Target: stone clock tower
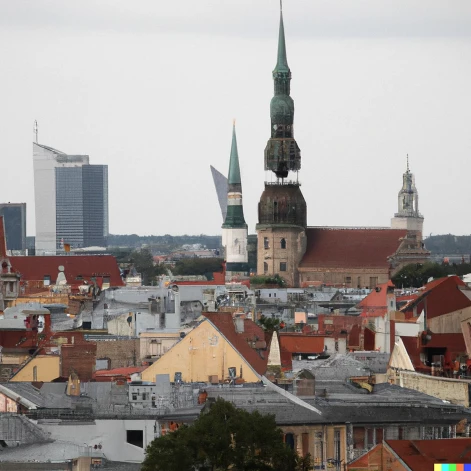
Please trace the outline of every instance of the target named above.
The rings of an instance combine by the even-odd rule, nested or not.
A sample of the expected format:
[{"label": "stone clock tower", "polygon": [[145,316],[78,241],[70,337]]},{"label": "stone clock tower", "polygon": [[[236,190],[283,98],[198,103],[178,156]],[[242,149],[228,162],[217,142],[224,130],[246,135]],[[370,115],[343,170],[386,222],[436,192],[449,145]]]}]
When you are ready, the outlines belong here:
[{"label": "stone clock tower", "polygon": [[[271,136],[266,146],[264,163],[266,171],[271,172],[272,182],[265,182],[265,188],[260,199],[258,210],[258,223],[256,227],[258,238],[258,249],[257,272],[260,276],[278,274],[285,279],[289,286],[298,286],[299,280],[297,267],[306,249],[306,205],[298,180],[298,172],[301,167],[301,159],[300,150],[294,138],[293,124],[294,118],[294,103],[290,95],[291,72],[288,66],[282,12],[280,12],[280,19],[277,63],[273,71],[274,93],[270,106],[271,128]],[[294,181],[287,179],[292,175],[296,176]]]}]

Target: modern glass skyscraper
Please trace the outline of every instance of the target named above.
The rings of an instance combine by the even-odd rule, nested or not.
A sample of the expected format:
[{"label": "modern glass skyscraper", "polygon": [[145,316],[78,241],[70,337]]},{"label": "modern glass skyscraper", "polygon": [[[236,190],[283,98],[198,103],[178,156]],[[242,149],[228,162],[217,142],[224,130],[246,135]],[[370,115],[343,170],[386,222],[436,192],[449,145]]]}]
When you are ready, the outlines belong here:
[{"label": "modern glass skyscraper", "polygon": [[3,204],[0,204],[0,216],[4,216],[4,221],[6,237],[7,250],[12,251],[18,251],[25,252],[26,248],[26,203],[7,203]]},{"label": "modern glass skyscraper", "polygon": [[55,167],[56,197],[56,242],[58,249],[63,242],[69,244],[73,247],[105,246],[108,234],[108,167],[104,165],[84,165],[80,167]]},{"label": "modern glass skyscraper", "polygon": [[106,246],[106,239],[108,235],[108,169],[106,165],[89,165],[89,155],[69,155],[47,146],[33,143],[33,152],[35,187],[36,231],[36,254],[55,254],[57,249],[61,248],[62,244],[69,244],[73,248],[92,246]]}]

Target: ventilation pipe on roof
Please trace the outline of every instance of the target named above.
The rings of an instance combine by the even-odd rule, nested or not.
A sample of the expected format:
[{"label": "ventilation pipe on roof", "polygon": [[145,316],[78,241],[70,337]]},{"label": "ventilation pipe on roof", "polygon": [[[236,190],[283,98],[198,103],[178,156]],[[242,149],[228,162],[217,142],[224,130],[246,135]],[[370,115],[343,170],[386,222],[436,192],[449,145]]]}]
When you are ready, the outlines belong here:
[{"label": "ventilation pipe on roof", "polygon": [[236,333],[244,333],[244,319],[240,317],[236,317],[235,319],[234,317],[234,322]]}]

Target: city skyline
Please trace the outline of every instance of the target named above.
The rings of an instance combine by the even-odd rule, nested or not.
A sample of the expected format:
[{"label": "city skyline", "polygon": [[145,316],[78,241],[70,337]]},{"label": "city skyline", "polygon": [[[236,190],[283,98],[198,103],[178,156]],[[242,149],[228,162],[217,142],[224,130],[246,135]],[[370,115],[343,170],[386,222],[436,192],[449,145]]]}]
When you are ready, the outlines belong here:
[{"label": "city skyline", "polygon": [[[216,6],[205,0],[174,5],[143,1],[127,12],[125,2],[96,5],[92,2],[36,2],[25,10],[20,3],[0,1],[0,48],[8,70],[0,80],[5,105],[0,113],[1,139],[5,154],[0,169],[7,178],[0,191],[1,201],[24,201],[34,209],[33,170],[31,151],[34,119],[39,123],[38,142],[73,154],[89,154],[93,160],[109,166],[110,233],[118,234],[221,234],[221,216],[209,165],[226,174],[232,118],[236,117],[245,214],[250,234],[255,232],[258,199],[264,183],[263,155],[270,124],[269,105],[272,94],[272,71],[275,65],[279,8],[278,1],[249,2],[229,0]],[[388,226],[395,212],[408,153],[411,171],[415,174],[424,222],[424,235],[441,233],[471,234],[471,225],[464,216],[469,205],[466,176],[471,172],[471,138],[466,126],[471,119],[471,96],[468,92],[471,67],[465,59],[471,51],[471,6],[465,2],[432,1],[419,3],[364,0],[356,9],[336,0],[324,4],[293,0],[284,2],[285,31],[292,78],[291,87],[296,109],[296,136],[303,158],[300,180],[308,208],[309,225],[366,226]],[[34,211],[28,210],[28,235],[35,235]]]}]

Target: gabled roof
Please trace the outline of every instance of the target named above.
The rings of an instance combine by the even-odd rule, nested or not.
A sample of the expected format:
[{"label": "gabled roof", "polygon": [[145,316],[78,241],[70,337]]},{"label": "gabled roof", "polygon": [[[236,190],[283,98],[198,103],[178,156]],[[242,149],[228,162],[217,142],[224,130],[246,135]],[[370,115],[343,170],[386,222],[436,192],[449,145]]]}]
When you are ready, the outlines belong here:
[{"label": "gabled roof", "polygon": [[114,256],[110,255],[76,255],[60,256],[19,256],[9,257],[14,269],[21,274],[21,282],[30,281],[43,281],[46,274],[50,276],[51,284],[55,284],[59,271],[60,266],[64,266],[64,273],[68,284],[77,287],[83,284],[84,281],[91,282],[94,276],[101,287],[102,277],[106,276],[110,278],[110,286],[115,287],[124,286],[118,265]]},{"label": "gabled roof", "polygon": [[353,268],[359,267],[382,268],[386,270],[390,267],[387,259],[395,254],[408,231],[400,229],[349,228],[311,227],[306,229],[307,243],[307,248],[304,256],[300,264],[300,268],[307,267]]},{"label": "gabled roof", "polygon": [[387,296],[388,288],[393,289],[394,285],[390,280],[386,283],[380,284],[367,295],[357,306],[358,309],[362,310],[362,317],[374,317],[383,316],[387,313],[388,309],[387,302]]},{"label": "gabled roof", "polygon": [[426,306],[426,311],[427,319],[431,319],[439,316],[445,314],[460,310],[471,306],[471,300],[462,292],[462,288],[466,288],[466,284],[457,276],[449,276],[451,277],[440,278],[427,283],[419,292],[418,296],[402,307],[401,311],[406,312],[410,311],[417,306],[418,315]]},{"label": "gabled roof", "polygon": [[401,336],[400,338],[413,365],[416,371],[428,371],[430,368],[421,361],[420,354],[430,348],[441,348],[445,349],[445,360],[450,361],[459,355],[465,354],[467,351],[463,335],[462,333],[449,333],[441,334],[431,333],[431,340],[424,346],[420,345],[419,339],[416,337],[409,337]]},{"label": "gabled roof", "polygon": [[318,336],[308,335],[297,333],[280,333],[279,338],[281,352],[288,352],[292,354],[301,353],[307,354],[312,353],[322,353],[324,350],[324,337]]},{"label": "gabled roof", "polygon": [[471,438],[460,438],[458,439],[420,440],[385,440],[386,447],[393,451],[412,471],[422,471],[426,469],[432,469],[435,463],[471,463]]},{"label": "gabled roof", "polygon": [[249,319],[244,319],[244,333],[236,333],[234,321],[231,313],[225,312],[207,312],[203,314],[214,326],[231,344],[245,359],[259,375],[265,374],[267,368],[268,352],[266,351],[260,353],[249,345],[248,341],[264,340],[264,331],[256,323]]}]

